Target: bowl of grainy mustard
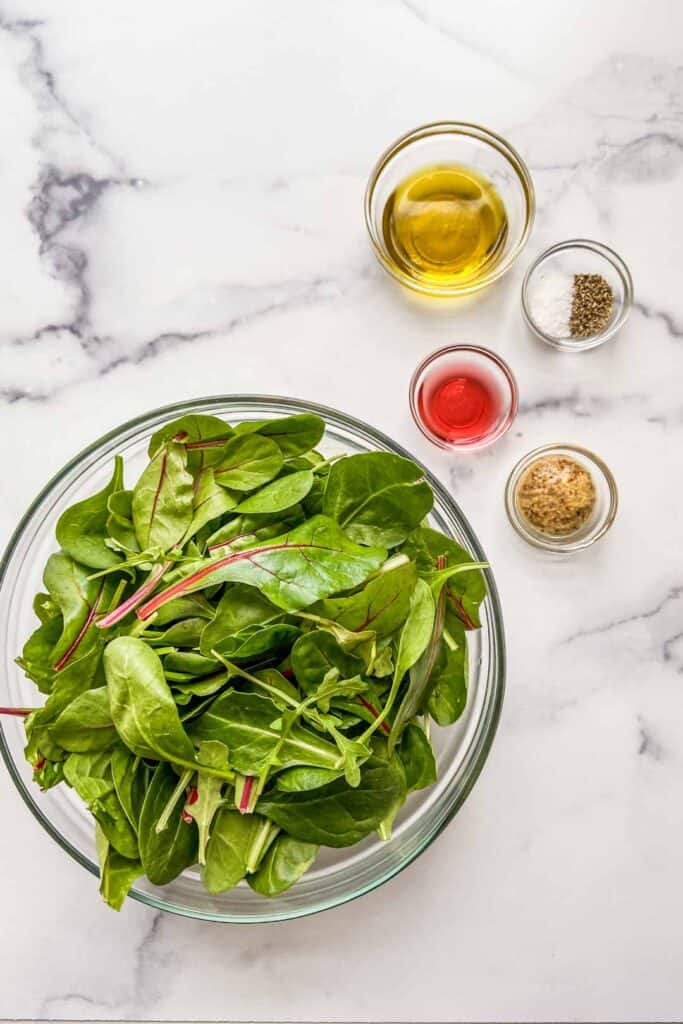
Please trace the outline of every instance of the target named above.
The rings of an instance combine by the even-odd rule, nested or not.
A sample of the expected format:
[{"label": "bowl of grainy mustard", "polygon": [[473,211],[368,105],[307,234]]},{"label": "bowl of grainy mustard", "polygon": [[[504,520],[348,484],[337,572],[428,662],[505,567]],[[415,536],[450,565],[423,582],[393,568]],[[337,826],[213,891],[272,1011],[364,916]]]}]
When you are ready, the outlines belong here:
[{"label": "bowl of grainy mustard", "polygon": [[618,503],[618,491],[613,475],[605,463],[593,453],[581,447],[568,444],[551,444],[536,449],[524,456],[514,467],[508,479],[505,495],[506,509],[512,526],[528,542],[540,548],[555,552],[572,552],[588,547],[605,534],[615,519]]}]

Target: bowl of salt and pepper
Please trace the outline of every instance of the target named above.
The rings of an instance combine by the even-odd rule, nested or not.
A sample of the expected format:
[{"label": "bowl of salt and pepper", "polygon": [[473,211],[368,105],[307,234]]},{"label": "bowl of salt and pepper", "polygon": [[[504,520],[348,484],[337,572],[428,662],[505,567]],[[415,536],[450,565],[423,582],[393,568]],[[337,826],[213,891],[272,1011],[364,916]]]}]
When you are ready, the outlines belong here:
[{"label": "bowl of salt and pepper", "polygon": [[[366,220],[374,249],[383,268],[410,288],[435,297],[475,291],[503,275],[524,247],[534,219],[535,201],[530,174],[520,157],[504,139],[475,125],[460,123],[430,124],[401,138],[382,156],[370,179],[366,196]],[[632,278],[623,260],[608,246],[585,238],[560,242],[543,251],[528,268],[521,289],[522,314],[532,333],[555,350],[578,353],[601,345],[614,336],[627,319],[633,300]],[[618,501],[615,479],[600,458],[582,447],[556,443],[532,451],[519,460],[509,476],[504,497],[509,519],[518,534],[531,544],[546,551],[566,553],[586,548],[604,535],[615,518]],[[454,452],[476,450],[496,441],[509,429],[517,410],[517,386],[511,370],[498,355],[478,346],[455,345],[431,354],[418,366],[410,385],[410,407],[419,429],[437,446]],[[377,207],[377,181],[390,164],[395,176],[384,190],[384,208]],[[395,156],[412,153],[411,167],[399,167]]]}]

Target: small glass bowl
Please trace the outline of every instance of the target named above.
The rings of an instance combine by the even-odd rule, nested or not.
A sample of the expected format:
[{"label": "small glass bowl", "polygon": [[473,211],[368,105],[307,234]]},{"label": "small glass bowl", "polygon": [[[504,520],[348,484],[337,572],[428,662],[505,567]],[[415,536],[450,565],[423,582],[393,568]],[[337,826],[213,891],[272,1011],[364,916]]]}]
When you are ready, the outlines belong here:
[{"label": "small glass bowl", "polygon": [[[417,426],[430,441],[443,449],[467,451],[486,447],[501,437],[510,427],[517,413],[518,401],[518,391],[515,378],[507,364],[496,354],[485,348],[471,345],[453,345],[434,351],[421,362],[413,373],[409,387],[409,399],[411,412]],[[445,378],[451,375],[469,374],[484,381],[486,386],[494,393],[498,406],[497,416],[485,432],[465,440],[446,439],[433,431],[425,421],[420,408],[421,393],[429,379],[437,374]]]},{"label": "small glass bowl", "polygon": [[[618,506],[618,492],[615,480],[607,465],[595,454],[584,448],[569,444],[559,443],[539,447],[525,455],[514,467],[508,479],[505,492],[506,509],[510,522],[519,535],[530,544],[547,551],[563,553],[576,551],[589,547],[606,533],[614,521]],[[554,536],[543,533],[535,528],[518,508],[517,495],[520,484],[526,472],[535,461],[546,456],[558,456],[573,459],[590,473],[596,492],[596,502],[591,516],[578,530],[566,535]]]},{"label": "small glass bowl", "polygon": [[[568,352],[578,352],[597,347],[613,337],[626,321],[631,309],[633,298],[633,281],[627,266],[618,254],[602,243],[584,239],[573,239],[555,244],[541,253],[527,270],[522,286],[521,297],[523,315],[530,329],[542,340],[556,349]],[[533,317],[534,301],[539,286],[548,272],[558,272],[570,276],[581,273],[601,274],[613,291],[613,307],[610,321],[601,332],[585,338],[573,338],[569,335],[556,336],[543,329]]]},{"label": "small glass bowl", "polygon": [[[402,284],[423,294],[447,297],[472,293],[490,284],[502,276],[516,260],[527,241],[535,216],[535,195],[530,173],[520,156],[503,138],[477,125],[458,122],[438,122],[419,127],[398,139],[381,155],[370,176],[365,195],[365,220],[371,243],[379,262],[387,272]],[[382,230],[382,217],[387,202],[396,187],[416,170],[439,164],[462,164],[480,172],[495,186],[504,204],[508,220],[507,236],[497,259],[478,277],[450,285],[428,283],[412,277],[394,263],[388,253]]]}]

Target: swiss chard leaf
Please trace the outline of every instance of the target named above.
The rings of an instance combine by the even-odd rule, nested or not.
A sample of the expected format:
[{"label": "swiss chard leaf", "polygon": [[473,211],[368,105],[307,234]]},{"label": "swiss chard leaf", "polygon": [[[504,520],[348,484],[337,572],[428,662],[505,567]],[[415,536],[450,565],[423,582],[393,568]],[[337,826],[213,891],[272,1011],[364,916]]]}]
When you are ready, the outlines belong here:
[{"label": "swiss chard leaf", "polygon": [[188,456],[188,469],[196,475],[219,459],[225,442],[234,434],[233,429],[220,418],[209,415],[192,413],[166,424],[153,435],[149,442],[148,453],[151,459],[168,442],[176,440],[185,446]]},{"label": "swiss chard leaf", "polygon": [[337,524],[323,516],[317,516],[295,528],[289,533],[261,545],[208,561],[185,578],[160,593],[138,609],[138,615],[144,620],[169,600],[190,591],[223,582],[241,582],[258,588],[271,601],[284,610],[295,611],[339,591],[352,588],[362,583],[384,562],[386,553],[383,549],[362,547],[349,540]]},{"label": "swiss chard leaf", "polygon": [[113,493],[123,488],[123,459],[116,455],[111,479],[104,489],[91,497],[75,504],[64,511],[57,522],[56,535],[58,543],[71,558],[85,566],[95,569],[103,569],[115,565],[121,558],[106,543],[107,536],[108,500]]},{"label": "swiss chard leaf", "polygon": [[417,571],[414,562],[407,561],[379,574],[368,582],[362,590],[350,596],[325,599],[314,608],[321,615],[332,619],[353,632],[360,632],[370,629],[380,638],[391,634],[406,620],[410,607],[410,601],[417,579]]},{"label": "swiss chard leaf", "polygon": [[338,521],[352,539],[363,544],[391,547],[401,544],[430,511],[433,503],[433,493],[421,469],[413,462],[395,454],[382,452],[370,452],[344,458],[333,464],[329,473],[323,504],[324,513]]},{"label": "swiss chard leaf", "polygon": [[138,544],[141,550],[152,549],[167,553],[181,543],[192,521],[193,515],[193,479],[187,467],[187,455],[185,446],[169,441],[159,449],[143,472],[133,491],[132,504],[132,519]]},{"label": "swiss chard leaf", "polygon": [[[419,573],[425,576],[434,572],[438,559],[443,558],[446,568],[473,562],[472,556],[454,540],[437,531],[427,527],[419,527],[407,539],[402,549],[409,557],[416,561]],[[468,630],[480,627],[479,607],[486,594],[486,583],[482,571],[471,571],[454,576],[447,584],[447,600]]]}]

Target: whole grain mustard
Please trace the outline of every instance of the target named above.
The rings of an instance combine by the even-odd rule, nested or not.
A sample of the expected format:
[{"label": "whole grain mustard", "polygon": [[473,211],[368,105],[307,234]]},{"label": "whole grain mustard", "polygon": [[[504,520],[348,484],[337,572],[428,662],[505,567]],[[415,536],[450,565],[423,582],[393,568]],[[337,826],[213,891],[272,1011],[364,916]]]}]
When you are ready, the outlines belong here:
[{"label": "whole grain mustard", "polygon": [[565,456],[551,455],[537,459],[525,472],[517,488],[516,501],[519,511],[536,530],[549,536],[564,536],[575,532],[589,519],[596,503],[596,490],[591,474],[575,460]]}]

